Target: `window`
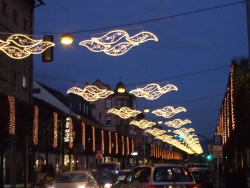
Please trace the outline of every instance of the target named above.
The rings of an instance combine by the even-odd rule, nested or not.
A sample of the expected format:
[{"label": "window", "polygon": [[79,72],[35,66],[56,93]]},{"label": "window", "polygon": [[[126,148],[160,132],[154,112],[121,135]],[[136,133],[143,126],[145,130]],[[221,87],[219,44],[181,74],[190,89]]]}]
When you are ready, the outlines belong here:
[{"label": "window", "polygon": [[193,181],[192,177],[190,173],[186,168],[178,167],[160,167],[155,169],[154,177],[154,181],[159,182],[168,182],[177,181],[181,182],[188,181]]},{"label": "window", "polygon": [[112,121],[110,120],[112,120],[111,116],[106,116],[105,118],[106,122],[105,126],[107,126],[111,127],[112,125]]},{"label": "window", "polygon": [[86,104],[84,102],[83,107],[83,113],[85,113],[85,108]]},{"label": "window", "polygon": [[7,15],[7,6],[6,2],[2,1],[2,7],[1,11],[2,15]]},{"label": "window", "polygon": [[106,104],[105,102],[106,106],[104,107],[108,109],[112,107],[112,100],[111,99],[107,99],[105,100]]},{"label": "window", "polygon": [[149,182],[151,170],[150,168],[144,168],[141,174],[141,178],[140,181],[143,182]]},{"label": "window", "polygon": [[117,124],[120,125],[129,125],[129,120],[127,119],[123,119],[118,117],[117,122],[118,120]]},{"label": "window", "polygon": [[7,71],[6,66],[2,65],[0,65],[0,77],[1,79],[6,81],[7,79]]},{"label": "window", "polygon": [[90,106],[86,105],[85,108],[86,106],[86,114],[90,113],[89,112],[89,108],[88,107]]},{"label": "window", "polygon": [[23,88],[27,88],[27,76],[26,75],[22,75],[22,86]]},{"label": "window", "polygon": [[131,182],[132,183],[139,183],[140,181],[141,174],[142,170],[142,168],[137,168],[133,170],[128,174],[130,175],[127,175],[127,177],[124,182],[125,183]]},{"label": "window", "polygon": [[127,107],[128,105],[128,103],[126,99],[118,99],[117,102],[117,106],[120,107]]},{"label": "window", "polygon": [[18,24],[18,12],[14,10],[13,11],[13,22],[16,24]]},{"label": "window", "polygon": [[79,102],[79,111],[82,112],[82,102]]}]

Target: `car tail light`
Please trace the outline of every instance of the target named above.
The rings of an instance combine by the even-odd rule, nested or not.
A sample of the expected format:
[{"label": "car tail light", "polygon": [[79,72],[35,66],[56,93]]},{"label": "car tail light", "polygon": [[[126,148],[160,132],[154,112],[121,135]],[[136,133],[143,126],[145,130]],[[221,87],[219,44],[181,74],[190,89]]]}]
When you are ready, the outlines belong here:
[{"label": "car tail light", "polygon": [[186,188],[200,188],[196,185],[186,185]]},{"label": "car tail light", "polygon": [[[169,188],[176,187],[174,185],[170,186],[162,185],[150,185],[149,188]],[[185,185],[185,188],[200,188],[196,185]]]},{"label": "car tail light", "polygon": [[149,185],[149,188],[164,188],[164,185]]}]

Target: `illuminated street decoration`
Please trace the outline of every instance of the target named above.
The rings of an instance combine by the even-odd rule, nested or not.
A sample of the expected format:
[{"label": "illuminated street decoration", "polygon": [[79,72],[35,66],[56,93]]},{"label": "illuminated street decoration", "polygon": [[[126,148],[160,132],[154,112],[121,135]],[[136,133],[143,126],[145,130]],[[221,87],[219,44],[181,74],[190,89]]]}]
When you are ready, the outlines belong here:
[{"label": "illuminated street decoration", "polygon": [[34,109],[34,113],[33,128],[33,141],[34,145],[37,145],[38,143],[38,127],[39,129],[38,124],[38,118],[39,110],[37,106],[35,106]]},{"label": "illuminated street decoration", "polygon": [[186,134],[194,131],[196,130],[192,128],[186,129],[188,128],[183,128],[179,129],[172,131],[176,134]]},{"label": "illuminated street decoration", "polygon": [[163,141],[164,142],[166,142],[186,152],[190,154],[191,154],[195,153],[188,147],[183,144],[178,140],[173,138],[174,137],[166,134],[163,135],[161,135],[154,137],[157,139],[159,139]]},{"label": "illuminated street decoration", "polygon": [[7,40],[7,41],[0,40],[0,50],[4,52],[5,54],[14,59],[22,59],[27,57],[32,54],[36,54],[43,53],[46,49],[50,47],[54,46],[56,45],[52,42],[40,40],[36,40],[32,39],[25,35],[19,34],[13,34],[15,35],[11,35]]},{"label": "illuminated street decoration", "polygon": [[96,127],[92,126],[92,131],[93,145],[93,152],[97,151],[96,150],[96,139],[95,132],[95,128]]},{"label": "illuminated street decoration", "polygon": [[174,120],[166,122],[164,124],[170,127],[179,128],[184,125],[188,123],[192,123],[191,120],[187,119],[183,120],[179,119],[174,119]]},{"label": "illuminated street decoration", "polygon": [[156,123],[156,122],[145,120],[147,119],[142,119],[139,121],[134,120],[129,123],[137,126],[142,129],[147,129],[145,128],[151,127],[157,124]]},{"label": "illuminated street decoration", "polygon": [[119,110],[115,108],[113,108],[109,109],[107,113],[111,113],[115,114],[124,119],[127,119],[131,117],[135,117],[137,115],[141,113],[141,111],[135,110],[133,110],[127,107],[123,107],[119,109]]},{"label": "illuminated street decoration", "polygon": [[158,41],[158,39],[153,33],[145,31],[144,31],[142,32],[141,32],[131,37],[126,37],[126,40],[132,43],[139,44],[137,43],[142,43],[150,40],[157,41]]},{"label": "illuminated street decoration", "polygon": [[15,110],[16,112],[15,105],[15,98],[12,96],[8,96],[9,108],[9,118],[10,116],[9,125],[9,134],[15,134],[16,118],[16,114]]},{"label": "illuminated street decoration", "polygon": [[68,90],[67,93],[73,93],[78,95],[82,97],[86,100],[89,101],[96,101],[96,100],[105,98],[114,93],[113,91],[106,89],[101,89],[95,86],[88,85],[83,89],[77,87],[73,87]]},{"label": "illuminated street decoration", "polygon": [[153,129],[146,129],[145,132],[147,132],[155,136],[158,136],[163,134],[167,132],[165,130],[157,129],[159,128],[155,128]]},{"label": "illuminated street decoration", "polygon": [[105,139],[104,136],[104,130],[101,130],[102,140],[102,151],[104,155],[104,147],[105,149],[104,142],[105,144],[104,139]]},{"label": "illuminated street decoration", "polygon": [[175,109],[173,109],[175,108],[171,106],[167,106],[162,109],[155,110],[151,113],[153,113],[158,116],[162,116],[166,118],[170,118],[174,116],[176,114],[182,112],[186,112],[186,109],[183,107],[179,107]]},{"label": "illuminated street decoration", "polygon": [[84,151],[86,148],[86,140],[85,138],[86,134],[86,125],[83,121],[82,123],[82,143]]},{"label": "illuminated street decoration", "polygon": [[126,154],[125,153],[125,142],[123,134],[122,136],[122,155]]},{"label": "illuminated street decoration", "polygon": [[126,137],[127,145],[127,155],[131,154],[130,153],[129,139],[129,137]]},{"label": "illuminated street decoration", "polygon": [[129,37],[129,35],[126,31],[120,30],[114,30],[109,32],[103,36],[99,38],[97,38],[93,37],[91,40],[98,43],[107,44],[111,44],[115,43],[119,41],[123,38],[125,37]]},{"label": "illuminated street decoration", "polygon": [[118,133],[115,133],[116,147],[116,153],[117,155],[119,150],[118,146],[119,142],[118,144]]},{"label": "illuminated street decoration", "polygon": [[121,43],[120,43],[111,48],[109,48],[105,50],[104,49],[104,53],[108,54],[106,55],[117,56],[122,55],[126,53],[128,51],[133,47],[136,45],[136,44],[128,42],[123,42]]},{"label": "illuminated street decoration", "polygon": [[113,153],[112,152],[112,138],[111,131],[108,132],[109,136],[109,154]]},{"label": "illuminated street decoration", "polygon": [[69,140],[69,148],[73,148],[73,125],[72,118],[69,118],[69,127],[70,131]]},{"label": "illuminated street decoration", "polygon": [[58,113],[53,112],[55,113],[53,113],[54,121],[54,143],[53,144],[54,148],[57,148],[58,142]]},{"label": "illuminated street decoration", "polygon": [[134,94],[137,97],[144,97],[149,100],[153,100],[158,99],[161,95],[171,91],[174,90],[176,90],[177,92],[178,88],[175,85],[169,84],[163,87],[162,88],[159,84],[153,83],[151,84],[149,84],[143,88],[138,88],[129,92],[130,93]]},{"label": "illuminated street decoration", "polygon": [[[144,31],[130,37],[128,33],[126,31],[122,30],[114,30],[109,32],[103,36],[99,38],[94,37],[91,39],[82,41],[78,44],[86,47],[90,50],[94,52],[103,52],[107,54],[108,55],[115,56],[119,56],[124,54],[129,51],[132,47],[137,46],[141,43],[143,43],[150,40],[158,41],[158,39],[153,33]],[[119,42],[121,43],[116,43]]]},{"label": "illuminated street decoration", "polygon": [[65,131],[65,135],[64,140],[65,142],[69,142],[69,147],[72,148],[73,146],[73,127],[72,118],[69,118],[69,116],[66,120]]},{"label": "illuminated street decoration", "polygon": [[203,153],[203,151],[198,138],[194,136],[198,136],[195,134],[190,134],[190,132],[196,131],[192,128],[186,129],[187,128],[182,128],[174,131],[173,132],[180,135],[183,135],[183,141],[188,145],[191,150],[198,154]]},{"label": "illuminated street decoration", "polygon": [[230,90],[231,102],[231,106],[230,104],[231,108],[231,115],[232,119],[231,117],[232,125],[232,129],[235,130],[235,123],[234,108],[234,65],[232,65],[230,77]]}]

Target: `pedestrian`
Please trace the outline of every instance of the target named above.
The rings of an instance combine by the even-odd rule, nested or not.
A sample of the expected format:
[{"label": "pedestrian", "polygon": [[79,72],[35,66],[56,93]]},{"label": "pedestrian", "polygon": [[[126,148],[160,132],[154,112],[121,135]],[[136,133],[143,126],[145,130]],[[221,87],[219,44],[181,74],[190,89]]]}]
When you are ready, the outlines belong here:
[{"label": "pedestrian", "polygon": [[234,169],[235,168],[230,167],[226,175],[225,180],[225,188],[237,188],[236,185],[236,173]]},{"label": "pedestrian", "polygon": [[243,168],[242,168],[240,164],[236,164],[236,187],[239,188],[247,188],[247,175]]},{"label": "pedestrian", "polygon": [[249,178],[250,176],[250,163],[248,163],[247,167],[248,173]]}]

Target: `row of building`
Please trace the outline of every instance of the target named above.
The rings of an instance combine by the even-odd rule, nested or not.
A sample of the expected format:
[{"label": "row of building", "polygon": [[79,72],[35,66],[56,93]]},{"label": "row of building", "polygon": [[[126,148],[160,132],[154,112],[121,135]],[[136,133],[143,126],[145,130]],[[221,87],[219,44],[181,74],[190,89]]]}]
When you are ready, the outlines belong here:
[{"label": "row of building", "polygon": [[[134,165],[166,160],[171,161],[179,161],[183,159],[183,155],[180,151],[169,148],[168,144],[159,141],[155,141],[152,136],[145,133],[141,129],[129,124],[131,119],[123,119],[113,114],[108,114],[107,110],[113,107],[128,107],[136,109],[136,101],[134,97],[126,92],[121,94],[117,90],[123,83],[118,83],[113,95],[103,100],[99,100],[95,102],[89,102],[77,95],[71,94],[66,96],[44,85],[33,80],[33,68],[34,64],[32,55],[22,58],[17,58],[21,54],[13,49],[8,52],[10,56],[0,51],[0,123],[1,127],[0,138],[0,188],[5,184],[9,184],[14,188],[16,183],[24,182],[27,187],[27,182],[33,181],[35,172],[47,172],[52,165],[55,172],[61,172],[65,170],[89,168],[94,168],[97,162],[110,162],[108,161],[120,162],[122,166],[133,164]],[[0,0],[0,37],[2,41],[6,41],[12,34],[21,34],[32,38],[34,35],[34,13],[36,9],[46,4],[41,0]],[[103,88],[110,89],[109,86],[97,80],[93,85]],[[140,119],[144,117],[142,113],[133,119]]]},{"label": "row of building", "polygon": [[[0,138],[0,187],[7,183],[14,187],[15,183],[31,181],[35,172],[46,172],[51,164],[56,172],[72,169],[93,168],[99,161],[106,162],[111,161],[120,162],[123,166],[131,164],[144,164],[149,162],[180,161],[184,159],[186,154],[177,149],[157,140],[139,128],[129,124],[132,119],[123,119],[113,114],[107,113],[108,109],[115,107],[119,108],[125,106],[136,109],[136,101],[134,97],[126,92],[122,93],[117,92],[120,86],[125,87],[122,82],[118,83],[113,95],[105,99],[94,102],[88,102],[79,96],[72,94],[66,96],[44,85],[33,80],[33,55],[20,59],[12,59],[1,51],[0,56],[0,123],[1,127]],[[225,168],[240,163],[245,169],[250,161],[250,146],[248,140],[250,133],[249,72],[249,59],[244,58],[233,61],[226,93],[223,103],[215,135],[222,136],[222,149],[216,157]],[[41,0],[0,0],[0,37],[3,42],[13,33],[20,33],[32,37],[34,33],[34,11],[45,3]],[[111,89],[108,85],[99,80],[92,84],[102,88]],[[140,114],[133,119],[142,119],[144,115]]]}]

